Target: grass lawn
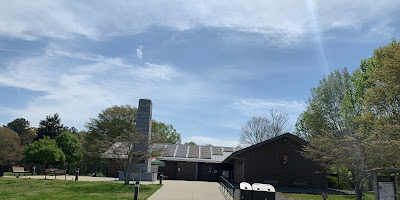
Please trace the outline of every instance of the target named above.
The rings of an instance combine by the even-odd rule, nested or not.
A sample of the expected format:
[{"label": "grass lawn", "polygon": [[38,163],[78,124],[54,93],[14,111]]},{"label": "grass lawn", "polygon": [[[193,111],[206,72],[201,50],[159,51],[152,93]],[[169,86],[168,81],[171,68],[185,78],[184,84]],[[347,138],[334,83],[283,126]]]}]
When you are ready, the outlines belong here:
[{"label": "grass lawn", "polygon": [[[284,197],[292,199],[305,200],[321,200],[323,196],[319,195],[307,194],[287,193],[281,193]],[[327,199],[328,200],[355,200],[357,196],[353,195],[329,195]],[[363,199],[364,200],[375,200],[375,196],[372,194],[364,194]]]},{"label": "grass lawn", "polygon": [[[125,185],[122,183],[96,182],[80,181],[50,180],[40,180],[20,178],[8,178],[0,177],[0,199],[78,199],[133,199],[134,189],[134,185]],[[161,185],[155,184],[149,185],[140,185],[140,192],[139,199],[144,200],[149,197],[161,187]]]}]

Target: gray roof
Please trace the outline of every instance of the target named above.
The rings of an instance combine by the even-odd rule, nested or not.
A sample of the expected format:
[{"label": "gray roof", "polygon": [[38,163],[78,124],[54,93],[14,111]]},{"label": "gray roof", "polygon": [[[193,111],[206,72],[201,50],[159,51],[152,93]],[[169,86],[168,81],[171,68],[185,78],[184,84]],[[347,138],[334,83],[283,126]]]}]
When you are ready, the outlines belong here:
[{"label": "gray roof", "polygon": [[153,148],[165,148],[166,150],[164,154],[158,160],[169,161],[179,161],[194,162],[217,163],[221,163],[230,155],[234,152],[241,149],[237,147],[227,147],[215,146],[193,145],[169,144],[163,143],[155,144]]}]

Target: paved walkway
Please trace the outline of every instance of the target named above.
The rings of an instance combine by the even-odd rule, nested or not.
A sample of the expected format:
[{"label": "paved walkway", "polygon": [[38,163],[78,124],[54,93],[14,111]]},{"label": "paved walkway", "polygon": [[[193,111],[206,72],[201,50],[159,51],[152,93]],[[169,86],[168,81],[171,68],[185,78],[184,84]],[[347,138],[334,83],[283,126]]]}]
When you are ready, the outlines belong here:
[{"label": "paved walkway", "polygon": [[147,200],[225,200],[218,188],[218,183],[214,182],[191,181],[169,180],[163,180],[164,187],[162,187]]}]

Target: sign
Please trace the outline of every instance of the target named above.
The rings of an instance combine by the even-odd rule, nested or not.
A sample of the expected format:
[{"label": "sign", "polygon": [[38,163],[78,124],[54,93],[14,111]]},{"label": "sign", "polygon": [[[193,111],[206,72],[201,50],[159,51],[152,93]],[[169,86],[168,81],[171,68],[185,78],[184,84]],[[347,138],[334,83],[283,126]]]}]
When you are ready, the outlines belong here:
[{"label": "sign", "polygon": [[280,158],[281,162],[282,165],[286,165],[288,162],[288,155],[286,154],[282,154]]},{"label": "sign", "polygon": [[395,200],[395,196],[394,183],[392,182],[378,182],[379,192],[379,200]]},{"label": "sign", "polygon": [[322,198],[324,199],[328,198],[328,193],[322,193]]}]

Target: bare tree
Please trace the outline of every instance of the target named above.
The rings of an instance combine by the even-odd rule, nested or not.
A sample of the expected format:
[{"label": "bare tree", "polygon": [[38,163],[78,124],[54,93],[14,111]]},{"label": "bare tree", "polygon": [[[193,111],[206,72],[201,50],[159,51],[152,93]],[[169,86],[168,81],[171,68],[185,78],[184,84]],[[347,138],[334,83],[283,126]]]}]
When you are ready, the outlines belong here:
[{"label": "bare tree", "polygon": [[245,146],[250,146],[255,144],[277,136],[289,131],[289,119],[287,114],[282,112],[272,111],[271,109],[270,114],[270,118],[264,117],[254,117],[245,124],[242,128],[240,138],[240,143]]},{"label": "bare tree", "polygon": [[138,169],[138,164],[144,163],[147,158],[156,157],[161,155],[164,149],[160,149],[154,148],[154,142],[148,141],[148,136],[135,132],[126,132],[115,138],[102,142],[103,146],[108,149],[102,155],[102,157],[111,159],[115,160],[124,174],[125,180],[125,184],[129,184],[129,178],[135,169]]}]

